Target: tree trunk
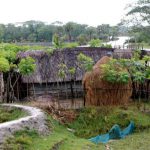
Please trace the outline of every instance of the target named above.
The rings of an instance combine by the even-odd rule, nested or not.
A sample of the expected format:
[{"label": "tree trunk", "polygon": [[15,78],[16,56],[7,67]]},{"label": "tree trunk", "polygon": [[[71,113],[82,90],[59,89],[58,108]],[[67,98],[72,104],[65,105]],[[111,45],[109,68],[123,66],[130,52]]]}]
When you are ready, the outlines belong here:
[{"label": "tree trunk", "polygon": [[1,103],[3,99],[4,85],[3,74],[4,73],[0,72],[0,99]]}]

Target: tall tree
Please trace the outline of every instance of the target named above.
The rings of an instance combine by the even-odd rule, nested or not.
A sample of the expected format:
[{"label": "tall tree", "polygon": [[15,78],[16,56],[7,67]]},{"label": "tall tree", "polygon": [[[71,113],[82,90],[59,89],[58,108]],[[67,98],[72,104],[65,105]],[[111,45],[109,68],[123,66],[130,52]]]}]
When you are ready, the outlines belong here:
[{"label": "tall tree", "polygon": [[104,24],[97,26],[97,32],[100,39],[104,40],[108,40],[110,36],[110,30],[111,28],[109,24]]},{"label": "tall tree", "polygon": [[1,24],[0,25],[0,42],[3,42],[4,35],[5,29],[5,25]]},{"label": "tall tree", "polygon": [[72,22],[68,22],[67,25],[66,23],[64,27],[69,39],[69,42],[73,41],[72,40],[72,32],[74,29],[74,23]]},{"label": "tall tree", "polygon": [[90,27],[92,26],[86,28],[86,34],[88,35],[89,39],[89,41],[95,37],[96,39],[95,34],[96,36],[96,28],[94,27]]},{"label": "tall tree", "polygon": [[150,23],[150,0],[138,0],[136,3],[130,6],[131,10],[129,11],[127,15],[135,15],[135,14],[139,16],[141,19],[141,21],[146,21],[149,25]]},{"label": "tall tree", "polygon": [[134,27],[131,29],[133,29],[132,32],[136,40],[134,41],[144,41],[150,43],[149,37],[150,33],[150,0],[138,0],[137,2],[129,6],[129,10],[130,9],[128,13],[127,12],[127,16],[131,16],[133,17],[131,22]]}]

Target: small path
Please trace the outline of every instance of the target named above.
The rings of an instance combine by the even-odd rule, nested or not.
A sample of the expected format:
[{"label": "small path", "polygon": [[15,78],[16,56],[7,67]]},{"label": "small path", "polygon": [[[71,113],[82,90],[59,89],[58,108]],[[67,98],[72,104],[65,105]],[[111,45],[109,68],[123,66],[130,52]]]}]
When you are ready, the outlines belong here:
[{"label": "small path", "polygon": [[5,140],[5,139],[13,135],[13,133],[19,130],[21,130],[25,128],[31,129],[35,129],[36,130],[41,134],[43,135],[48,133],[48,128],[46,124],[46,117],[44,113],[40,109],[28,106],[19,105],[13,104],[2,104],[2,106],[13,107],[21,108],[23,111],[27,112],[28,116],[15,120],[3,123],[0,124],[0,146]]}]

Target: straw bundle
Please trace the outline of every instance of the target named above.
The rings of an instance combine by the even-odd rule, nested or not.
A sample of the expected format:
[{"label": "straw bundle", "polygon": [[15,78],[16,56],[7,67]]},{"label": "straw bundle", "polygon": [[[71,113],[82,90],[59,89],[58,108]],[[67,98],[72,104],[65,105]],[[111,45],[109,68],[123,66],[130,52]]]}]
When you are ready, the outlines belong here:
[{"label": "straw bundle", "polygon": [[92,105],[96,106],[111,105],[117,105],[126,104],[132,94],[132,87],[131,78],[127,84],[119,83],[111,83],[106,81],[101,78],[103,74],[102,71],[102,67],[101,69],[102,64],[105,64],[109,62],[110,60],[110,58],[106,56],[104,56],[96,63],[91,72],[88,72],[84,75],[83,80],[83,84],[85,92],[85,98],[86,104],[87,106]]}]

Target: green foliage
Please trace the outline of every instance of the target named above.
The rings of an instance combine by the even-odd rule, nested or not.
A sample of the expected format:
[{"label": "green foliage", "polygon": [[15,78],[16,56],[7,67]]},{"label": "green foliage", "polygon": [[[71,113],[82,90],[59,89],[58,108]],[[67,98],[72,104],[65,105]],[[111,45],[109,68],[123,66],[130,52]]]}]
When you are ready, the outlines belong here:
[{"label": "green foliage", "polygon": [[[143,132],[139,132],[150,127],[149,120],[150,116],[145,114],[140,111],[134,106],[131,106],[127,109],[115,107],[111,108],[106,107],[100,108],[85,108],[78,110],[79,114],[77,118],[74,123],[67,125],[75,130],[75,134],[79,136],[88,138],[94,136],[104,133],[108,132],[113,125],[117,123],[123,128],[126,127],[131,119],[135,122],[136,129],[137,133],[129,136],[122,140],[117,140],[114,142],[109,142],[108,144],[112,149],[119,150],[128,150],[129,146],[131,150],[142,150],[140,149],[146,150],[149,145],[149,137],[150,131],[148,130]],[[4,150],[19,150],[23,149],[28,150],[48,150],[57,148],[61,150],[101,150],[106,149],[105,144],[94,144],[86,139],[80,138],[76,136],[71,132],[67,131],[68,130],[57,121],[50,116],[48,116],[47,122],[50,126],[52,133],[46,136],[40,136],[36,131],[32,130],[25,130],[19,131],[15,133],[13,138],[8,138],[4,145]]]},{"label": "green foliage", "polygon": [[0,44],[0,57],[3,57],[7,59],[10,63],[14,63],[16,59],[16,53],[21,50],[21,47],[18,46],[13,44],[9,44],[5,43],[6,44]]},{"label": "green foliage", "polygon": [[113,29],[117,27],[112,27],[108,24],[101,24],[103,25],[98,25],[97,28],[98,36],[99,38],[105,40],[103,41],[108,41],[109,37],[110,37],[114,38],[117,34],[117,29],[116,31]]},{"label": "green foliage", "polygon": [[32,21],[29,21],[23,22],[21,26],[16,26],[15,24],[11,24],[3,25],[5,24],[0,24],[0,42],[11,43],[18,42],[16,43],[39,42],[52,42],[53,37],[55,33],[59,35],[60,38],[64,37],[65,41],[63,42],[67,42],[78,41],[81,45],[85,44],[90,40],[94,38],[99,38],[103,40],[107,40],[111,37],[113,38],[118,35],[118,30],[117,26],[111,26],[107,24],[103,24],[96,27],[89,26],[85,24],[81,24],[73,22],[69,22],[63,25],[63,23],[61,22],[57,22],[50,24],[45,24],[44,22],[31,20]]},{"label": "green foliage", "polygon": [[150,61],[150,56],[145,55],[143,58],[144,61],[146,62]]},{"label": "green foliage", "polygon": [[8,60],[6,58],[0,57],[0,72],[5,72],[9,71],[10,67]]},{"label": "green foliage", "polygon": [[133,54],[133,58],[136,62],[137,61],[140,59],[141,51],[139,50],[135,50]]},{"label": "green foliage", "polygon": [[80,53],[77,57],[77,59],[79,62],[82,68],[83,68],[87,71],[93,70],[92,69],[92,68],[94,64],[94,62],[91,57],[87,56],[82,53]]},{"label": "green foliage", "polygon": [[10,121],[23,117],[27,115],[27,114],[20,109],[16,108],[12,108],[8,107],[0,106],[0,123],[4,123],[5,122]]},{"label": "green foliage", "polygon": [[74,48],[78,46],[78,43],[74,42],[69,42],[71,43],[64,43],[62,44],[62,48]]},{"label": "green foliage", "polygon": [[145,22],[150,23],[150,10],[149,12],[150,6],[150,1],[148,0],[139,0],[133,5],[132,3],[131,8],[127,15],[137,15],[138,20],[139,19],[143,19],[140,21],[144,21],[142,22],[147,21]]},{"label": "green foliage", "polygon": [[112,48],[112,45],[110,44],[102,44],[101,47],[106,48]]},{"label": "green foliage", "polygon": [[87,43],[87,39],[85,35],[83,34],[82,34],[77,37],[77,41],[79,45],[86,45]]},{"label": "green foliage", "polygon": [[147,130],[143,131],[145,132],[141,132],[133,134],[122,140],[116,140],[115,142],[111,142],[109,145],[111,149],[118,150],[146,150],[149,145],[150,135],[149,137],[150,133],[150,129]]},{"label": "green foliage", "polygon": [[114,106],[114,107],[90,107],[81,109],[77,118],[73,123],[67,125],[71,128],[75,130],[75,135],[79,136],[80,137],[88,138],[101,134],[107,133],[115,123],[116,124],[120,125],[123,128],[127,127],[129,123],[131,120],[134,121],[136,129],[136,132],[138,132],[142,130],[150,127],[150,123],[149,122],[150,116],[145,114],[144,114],[133,105],[133,106],[128,107],[128,109],[121,108],[117,107]]},{"label": "green foliage", "polygon": [[68,72],[72,75],[74,75],[76,70],[74,67],[70,67],[72,68],[69,68]]},{"label": "green foliage", "polygon": [[21,59],[20,63],[18,64],[19,70],[22,75],[29,75],[33,73],[35,71],[36,67],[35,60],[33,58],[29,57]]},{"label": "green foliage", "polygon": [[61,48],[62,46],[62,41],[61,43],[60,38],[58,34],[54,34],[53,38],[53,42],[52,40],[54,48]]},{"label": "green foliage", "polygon": [[[51,118],[53,117],[48,116],[47,123],[50,124],[52,130],[52,134],[50,134],[47,136],[42,136],[38,135],[36,131],[32,130],[24,130],[17,132],[14,134],[14,138],[8,138],[4,145],[5,150],[13,149],[14,150],[19,150],[23,149],[28,150],[52,150],[57,148],[57,147],[62,150],[88,150],[89,148],[93,150],[99,150],[98,146],[85,139],[79,138],[75,136],[74,135],[74,134],[66,130],[66,129],[64,126],[60,125],[60,123],[53,119]],[[105,146],[100,146],[103,147]]]},{"label": "green foliage", "polygon": [[[144,42],[149,43],[150,35],[150,25],[149,27],[150,23],[150,1],[148,0],[138,0],[134,2],[128,7],[129,9],[127,15],[128,16],[130,16],[130,20],[127,22],[130,22],[132,25],[130,33],[133,38],[135,43],[137,42],[139,43]],[[145,45],[144,43],[144,47],[145,49]]]},{"label": "green foliage", "polygon": [[9,50],[9,51],[2,50],[0,56],[1,57],[3,57],[7,59],[10,63],[14,63],[16,59],[16,52],[12,51]]},{"label": "green foliage", "polygon": [[136,81],[140,83],[144,82],[145,78],[145,74],[141,73],[143,72],[137,71],[139,72],[135,72],[133,75],[133,81]]},{"label": "green foliage", "polygon": [[52,55],[54,53],[54,49],[52,48],[48,48],[50,49],[46,49],[45,51],[47,54]]},{"label": "green foliage", "polygon": [[62,63],[58,65],[59,70],[58,71],[58,76],[63,79],[66,77],[66,72],[67,66],[64,64]]},{"label": "green foliage", "polygon": [[100,47],[102,43],[99,39],[93,39],[89,42],[90,46],[91,47]]},{"label": "green foliage", "polygon": [[149,63],[150,57],[148,56],[144,56],[143,59],[140,59],[140,55],[141,51],[135,51],[132,59],[121,59],[115,60],[117,59],[112,59],[106,64],[102,65],[102,69],[103,73],[101,77],[102,78],[107,81],[113,83],[128,83],[130,77],[132,77],[133,81],[135,81],[139,83],[143,83],[145,80],[150,78],[150,68]]},{"label": "green foliage", "polygon": [[22,47],[20,46],[18,46],[14,44],[3,43],[1,44],[0,45],[0,52],[2,50],[7,51],[11,51],[16,53],[17,52],[21,51]]},{"label": "green foliage", "polygon": [[33,143],[33,139],[39,137],[38,133],[36,131],[32,130],[26,130],[28,129],[24,130],[18,131],[14,134],[15,138],[10,138],[6,140],[3,146],[4,148],[4,150],[8,150],[12,149],[13,150],[28,149],[30,145],[31,146]]},{"label": "green foliage", "polygon": [[107,64],[102,65],[102,70],[103,72],[101,78],[111,83],[122,83],[127,84],[129,80],[130,76],[126,69],[120,64],[122,63],[119,63],[119,61],[115,59],[111,59]]}]

